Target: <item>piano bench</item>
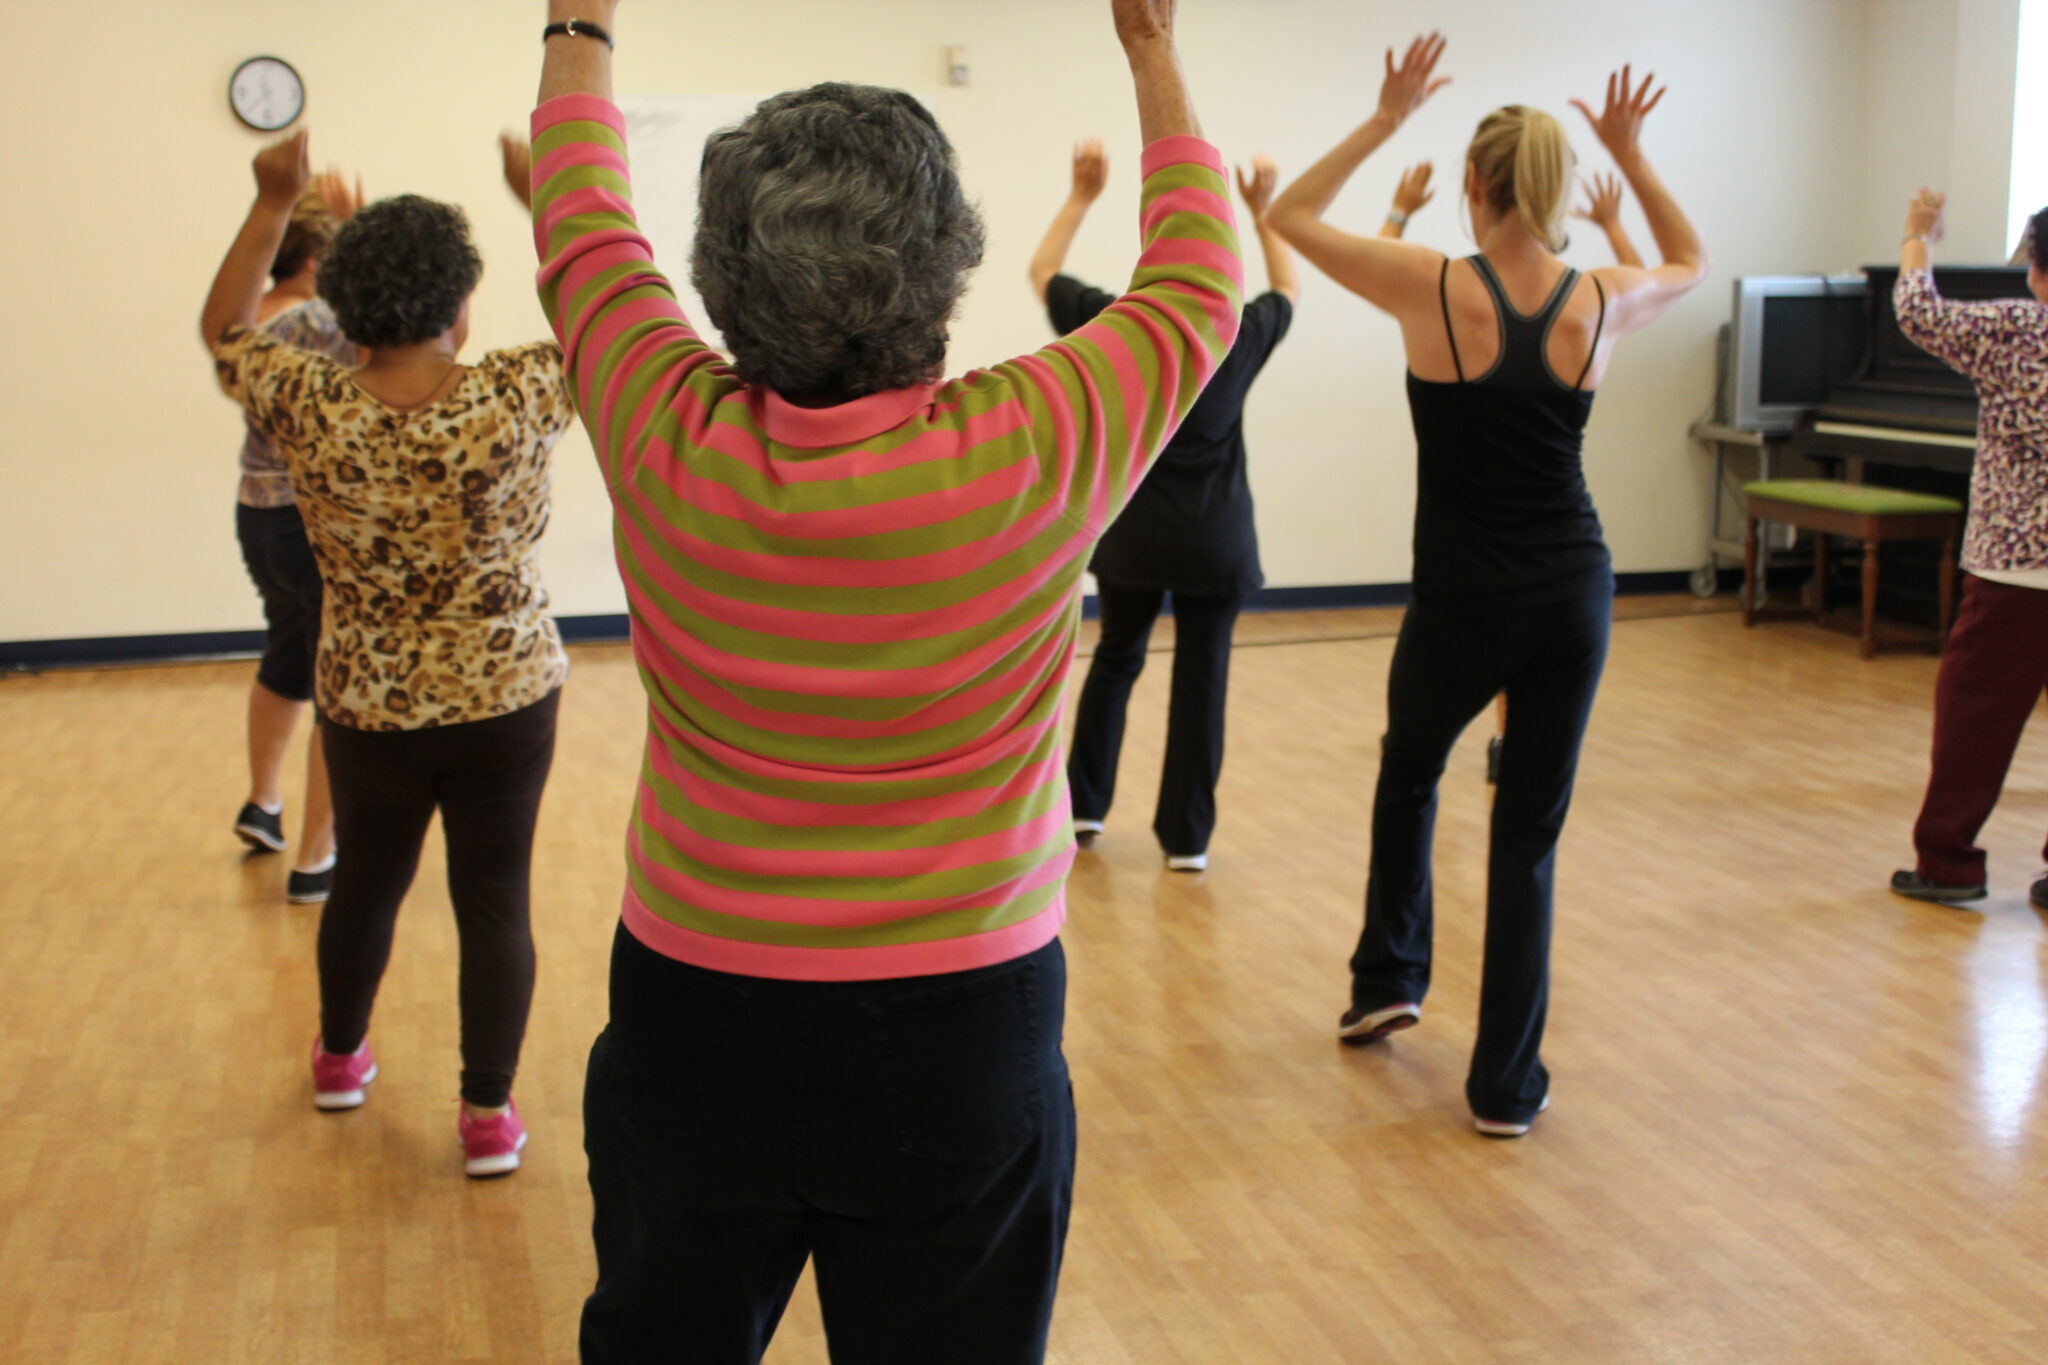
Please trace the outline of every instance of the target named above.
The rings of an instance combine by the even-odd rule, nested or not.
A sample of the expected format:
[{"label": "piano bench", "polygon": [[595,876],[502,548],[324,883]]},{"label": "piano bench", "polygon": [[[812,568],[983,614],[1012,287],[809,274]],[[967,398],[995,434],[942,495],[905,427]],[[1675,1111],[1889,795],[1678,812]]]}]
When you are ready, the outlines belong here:
[{"label": "piano bench", "polygon": [[1763,613],[1766,591],[1760,571],[1758,525],[1762,521],[1788,524],[1814,534],[1815,574],[1812,590],[1812,617],[1817,623],[1827,624],[1827,555],[1831,536],[1862,543],[1861,657],[1869,659],[1877,652],[1876,621],[1880,544],[1887,540],[1941,540],[1938,628],[1933,644],[1939,654],[1953,616],[1958,543],[1963,525],[1964,506],[1957,499],[1862,484],[1823,480],[1773,480],[1744,485],[1745,513],[1743,613],[1745,626],[1753,626]]}]

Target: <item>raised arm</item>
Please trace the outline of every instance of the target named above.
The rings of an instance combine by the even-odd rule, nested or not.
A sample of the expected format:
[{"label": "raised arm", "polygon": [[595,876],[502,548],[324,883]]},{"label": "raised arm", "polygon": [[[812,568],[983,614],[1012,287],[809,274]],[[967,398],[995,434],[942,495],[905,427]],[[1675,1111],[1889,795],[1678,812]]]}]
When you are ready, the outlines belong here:
[{"label": "raised arm", "polygon": [[994,404],[1013,404],[1029,432],[1039,471],[1033,494],[1085,536],[1067,542],[1067,553],[1085,553],[1087,543],[1113,520],[1236,339],[1242,302],[1242,268],[1226,171],[1216,149],[1200,139],[1173,40],[1174,0],[1111,0],[1117,31],[1128,55],[1147,143],[1143,155],[1140,218],[1143,247],[1128,289],[1084,325],[1034,353],[968,376],[959,383]]},{"label": "raised arm", "polygon": [[1377,235],[1384,239],[1402,239],[1411,218],[1435,196],[1431,186],[1433,164],[1426,160],[1406,169],[1399,180],[1389,211]]},{"label": "raised arm", "polygon": [[1261,154],[1255,157],[1250,175],[1241,166],[1236,173],[1238,187],[1260,242],[1267,270],[1269,290],[1285,297],[1292,303],[1298,303],[1300,295],[1299,276],[1291,249],[1270,224],[1267,216],[1277,185],[1277,167],[1270,157]]},{"label": "raised arm", "polygon": [[290,221],[294,207],[312,179],[305,128],[261,150],[253,161],[258,193],[243,224],[217,272],[199,319],[202,342],[211,349],[230,327],[255,325],[269,272]]},{"label": "raised arm", "polygon": [[1108,171],[1107,154],[1100,140],[1091,138],[1076,145],[1073,155],[1070,195],[1055,216],[1030,262],[1029,277],[1035,294],[1042,303],[1046,301],[1048,284],[1061,271],[1075,236],[1089,209],[1104,188]]},{"label": "raised arm", "polygon": [[[562,350],[564,368],[609,487],[614,487],[652,444],[674,442],[678,409],[702,409],[736,384],[692,327],[634,216],[623,117],[609,101],[611,50],[607,42],[586,32],[548,37],[539,96],[531,125],[531,187],[541,302]],[[617,0],[549,0],[549,23],[583,20],[612,35]],[[507,170],[517,174],[516,155]]]},{"label": "raised arm", "polygon": [[508,188],[524,208],[531,212],[533,199],[531,145],[527,140],[509,132],[503,132],[499,138],[503,175]]},{"label": "raised arm", "polygon": [[[1987,359],[2001,356],[2013,338],[2015,300],[1995,300],[1966,302],[1943,299],[1932,274],[1932,247],[1944,237],[1945,195],[1922,187],[1908,204],[1900,255],[1901,274],[1895,287],[1894,312],[1904,336],[1963,375],[1977,378]],[[2008,363],[1997,368],[2006,375],[2015,371]],[[2039,310],[2022,304],[2024,314],[2033,315]]]},{"label": "raised arm", "polygon": [[1596,173],[1590,180],[1583,182],[1588,198],[1588,205],[1573,210],[1573,217],[1590,222],[1601,228],[1619,265],[1631,267],[1642,267],[1644,263],[1621,221],[1623,187],[1618,177],[1608,173]]},{"label": "raised arm", "polygon": [[1279,196],[1269,214],[1275,230],[1313,263],[1339,283],[1387,311],[1398,313],[1434,296],[1442,254],[1394,239],[1354,235],[1323,222],[1323,214],[1360,165],[1393,135],[1415,110],[1450,79],[1434,75],[1446,43],[1440,34],[1415,39],[1397,66],[1390,47],[1378,108],[1372,116]]},{"label": "raised arm", "polygon": [[1655,267],[1620,265],[1595,272],[1608,288],[1607,331],[1619,335],[1645,326],[1705,279],[1709,264],[1706,249],[1693,225],[1651,166],[1638,141],[1643,119],[1662,99],[1666,89],[1654,86],[1654,75],[1646,76],[1639,87],[1634,84],[1630,66],[1609,77],[1604,108],[1598,115],[1582,100],[1570,101],[1585,117],[1641,203],[1662,261]]},{"label": "raised arm", "polygon": [[619,0],[548,0],[548,26],[572,25],[577,21],[597,25],[606,38],[600,38],[586,31],[548,35],[537,103],[563,95],[588,94],[610,101],[612,97],[612,44],[608,40],[613,31]]},{"label": "raised arm", "polygon": [[1141,139],[1147,147],[1167,137],[1203,135],[1185,81],[1173,33],[1178,0],[1112,0],[1113,19],[1133,75],[1140,120]]}]

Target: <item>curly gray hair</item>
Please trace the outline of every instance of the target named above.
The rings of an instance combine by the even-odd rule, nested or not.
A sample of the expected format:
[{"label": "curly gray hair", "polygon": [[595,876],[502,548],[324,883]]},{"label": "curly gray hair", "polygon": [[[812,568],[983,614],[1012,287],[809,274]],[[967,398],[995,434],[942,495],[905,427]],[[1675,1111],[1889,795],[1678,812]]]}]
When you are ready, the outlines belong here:
[{"label": "curly gray hair", "polygon": [[983,249],[983,225],[961,190],[951,145],[923,105],[900,91],[830,82],[769,98],[741,124],[708,139],[701,167],[699,217],[690,277],[733,356],[738,377],[793,399],[835,403],[939,378],[943,369],[949,320]]}]

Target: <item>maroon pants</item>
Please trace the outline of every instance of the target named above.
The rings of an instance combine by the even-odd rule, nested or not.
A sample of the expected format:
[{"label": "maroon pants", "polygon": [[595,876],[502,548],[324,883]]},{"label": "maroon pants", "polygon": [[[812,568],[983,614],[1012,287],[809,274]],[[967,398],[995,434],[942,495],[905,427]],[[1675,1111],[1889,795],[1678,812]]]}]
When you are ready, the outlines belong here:
[{"label": "maroon pants", "polygon": [[1996,803],[2023,730],[2048,683],[2048,591],[1966,577],[1961,609],[1942,657],[1936,687],[1931,773],[1926,796],[1914,833],[1920,875],[1945,886],[1978,886],[1987,881],[1986,853],[1974,842]]}]

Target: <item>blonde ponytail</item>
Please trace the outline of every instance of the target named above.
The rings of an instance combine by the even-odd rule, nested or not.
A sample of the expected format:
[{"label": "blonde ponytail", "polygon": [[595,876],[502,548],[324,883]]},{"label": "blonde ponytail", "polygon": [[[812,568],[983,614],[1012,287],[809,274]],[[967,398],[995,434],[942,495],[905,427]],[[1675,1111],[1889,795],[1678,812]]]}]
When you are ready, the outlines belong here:
[{"label": "blonde ponytail", "polygon": [[1562,250],[1566,241],[1565,222],[1574,157],[1561,124],[1548,113],[1512,104],[1494,112],[1481,122],[1468,153],[1487,203],[1499,213],[1517,213],[1532,233],[1554,251]]}]

